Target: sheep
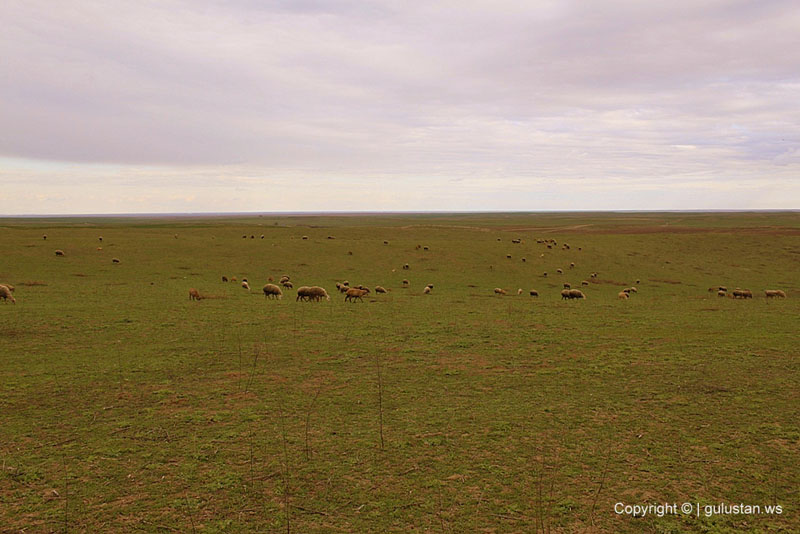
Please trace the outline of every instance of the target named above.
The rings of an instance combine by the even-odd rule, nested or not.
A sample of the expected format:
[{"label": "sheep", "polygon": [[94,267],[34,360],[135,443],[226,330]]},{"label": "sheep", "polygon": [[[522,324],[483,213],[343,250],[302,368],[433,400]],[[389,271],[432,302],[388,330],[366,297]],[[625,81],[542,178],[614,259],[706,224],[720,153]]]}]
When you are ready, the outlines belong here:
[{"label": "sheep", "polygon": [[272,284],[267,283],[262,289],[266,299],[267,297],[272,298],[282,299],[283,294],[279,286]]},{"label": "sheep", "polygon": [[512,255],[511,254],[507,254],[506,257],[508,259],[512,259]]},{"label": "sheep", "polygon": [[427,286],[426,287],[431,289],[431,291],[434,287],[434,285],[432,284],[427,284]]},{"label": "sheep", "polygon": [[8,283],[2,283],[4,284],[0,284],[0,285],[4,286],[10,290],[12,292],[16,291],[15,290],[15,287],[12,285]]},{"label": "sheep", "polygon": [[521,262],[526,262],[526,258],[524,257],[520,259],[523,261]]},{"label": "sheep", "polygon": [[228,278],[227,277],[223,275],[221,278],[222,278],[222,282],[228,282]]},{"label": "sheep", "polygon": [[63,250],[58,249],[56,250],[55,251],[55,255],[58,256],[65,256],[65,254]]},{"label": "sheep", "polygon": [[264,239],[265,237],[264,233],[263,235],[262,233],[260,236],[260,239]]},{"label": "sheep", "polygon": [[308,294],[311,299],[315,301],[321,301],[323,298],[330,301],[330,297],[325,289],[319,286],[311,286],[308,291]]},{"label": "sheep", "polygon": [[570,269],[573,269],[575,267],[575,263],[573,262],[571,262],[569,266]]},{"label": "sheep", "polygon": [[570,298],[573,299],[586,299],[586,297],[584,293],[580,290],[576,289],[571,289],[570,291],[569,289]]},{"label": "sheep", "polygon": [[641,282],[640,279],[636,279],[635,283],[638,285],[640,285]]},{"label": "sheep", "polygon": [[589,281],[585,280],[582,280],[581,283],[582,286],[588,286],[590,284]]},{"label": "sheep", "polygon": [[498,295],[506,295],[507,293],[504,289],[498,288],[494,288],[494,293]]},{"label": "sheep", "polygon": [[230,278],[231,283],[232,282],[236,282],[238,281],[237,277],[234,276]]},{"label": "sheep", "polygon": [[250,287],[247,281],[245,280],[241,282],[241,287],[249,292],[250,291]]},{"label": "sheep", "polygon": [[363,301],[362,297],[368,293],[369,291],[355,288],[351,288],[346,291],[345,296],[345,302],[349,301],[353,302],[357,299]]},{"label": "sheep", "polygon": [[336,239],[335,236],[331,235],[330,235],[326,237],[328,238],[327,239],[331,240]]},{"label": "sheep", "polygon": [[292,289],[293,287],[293,286],[292,282],[288,281],[286,281],[282,283],[283,287],[287,289]]},{"label": "sheep", "polygon": [[631,287],[627,289],[629,289],[629,292],[636,293],[638,293],[638,289],[634,286]]},{"label": "sheep", "polygon": [[310,300],[310,295],[309,293],[311,288],[308,286],[300,286],[297,290],[296,301],[305,300]]},{"label": "sheep", "polygon": [[539,295],[538,291],[534,289],[532,289],[529,291],[529,295],[533,297],[538,297]]},{"label": "sheep", "polygon": [[728,294],[724,291],[720,290],[717,292],[717,296],[720,297],[726,297],[727,295]]},{"label": "sheep", "polygon": [[353,253],[352,251],[348,251],[347,253],[350,257],[351,255],[352,257]]},{"label": "sheep", "polygon": [[429,247],[427,246],[423,246],[423,250],[426,251],[430,250],[429,249]]},{"label": "sheep", "polygon": [[112,263],[115,264],[119,264],[120,262],[121,261],[117,258],[112,258]]},{"label": "sheep", "polygon": [[43,238],[43,240],[47,240],[47,236],[46,234],[42,236]]},{"label": "sheep", "polygon": [[407,263],[403,265],[402,269],[405,270],[409,270],[410,268],[410,267],[408,263]]},{"label": "sheep", "polygon": [[281,283],[281,284],[290,280],[290,278],[288,275],[284,275],[279,279],[279,283]]},{"label": "sheep", "polygon": [[561,292],[562,301],[563,300],[571,299],[570,290],[568,289],[564,289]]},{"label": "sheep", "polygon": [[384,287],[380,286],[376,286],[375,289],[375,293],[386,293],[387,291]]},{"label": "sheep", "polygon": [[623,291],[622,291],[618,293],[618,298],[624,300],[629,298],[629,294],[627,292]]},{"label": "sheep", "polygon": [[556,272],[558,273],[556,274],[563,274],[563,270],[559,268]]},{"label": "sheep", "polygon": [[243,240],[244,239],[247,239],[247,236],[246,235],[242,235]]},{"label": "sheep", "polygon": [[402,282],[403,287],[408,287],[410,283],[408,279],[403,279]]},{"label": "sheep", "polygon": [[551,244],[547,244],[547,248],[550,249],[552,249],[552,245]]},{"label": "sheep", "polygon": [[101,251],[103,250],[102,247],[97,247],[96,249],[97,251]]},{"label": "sheep", "polygon": [[627,294],[631,293],[630,292],[630,288],[626,288],[621,291]]},{"label": "sheep", "polygon": [[189,300],[196,300],[198,301],[202,299],[201,295],[200,294],[197,289],[193,288],[192,287],[189,291]]},{"label": "sheep", "polygon": [[569,283],[564,283],[563,286],[564,289],[569,289],[571,288],[571,284]]},{"label": "sheep", "polygon": [[521,239],[519,238],[515,238],[517,239],[512,239],[511,242],[515,244],[519,244],[521,243]]},{"label": "sheep", "polygon": [[590,274],[590,277],[593,278],[597,278],[598,274],[597,272],[594,272]]},{"label": "sheep", "polygon": [[306,235],[302,236],[303,241],[304,240],[308,240],[309,239],[307,235]]},{"label": "sheep", "polygon": [[418,244],[415,246],[415,250],[419,250],[421,247],[422,246]]},{"label": "sheep", "polygon": [[243,277],[242,280],[244,282],[248,282],[248,279]]},{"label": "sheep", "polygon": [[9,299],[12,304],[16,304],[16,301],[12,294],[12,291],[5,285],[0,285],[0,296],[6,303]]},{"label": "sheep", "polygon": [[542,276],[545,277],[549,276],[548,275],[547,271],[546,273],[545,271]]},{"label": "sheep", "polygon": [[736,298],[741,298],[745,299],[749,298],[753,298],[752,292],[750,290],[746,289],[738,289],[737,287],[737,289],[733,291],[733,297]]},{"label": "sheep", "polygon": [[518,296],[523,294],[523,290],[522,288],[518,288],[517,294]]},{"label": "sheep", "polygon": [[773,298],[777,297],[782,298],[786,298],[786,295],[784,291],[780,290],[764,290],[766,298]]},{"label": "sheep", "polygon": [[424,294],[430,294],[432,290],[433,289],[429,286],[426,286],[423,291]]},{"label": "sheep", "polygon": [[103,241],[103,237],[101,236],[98,237],[98,238],[101,243]]},{"label": "sheep", "polygon": [[383,243],[385,245],[389,245],[389,241],[388,240],[384,240]]}]

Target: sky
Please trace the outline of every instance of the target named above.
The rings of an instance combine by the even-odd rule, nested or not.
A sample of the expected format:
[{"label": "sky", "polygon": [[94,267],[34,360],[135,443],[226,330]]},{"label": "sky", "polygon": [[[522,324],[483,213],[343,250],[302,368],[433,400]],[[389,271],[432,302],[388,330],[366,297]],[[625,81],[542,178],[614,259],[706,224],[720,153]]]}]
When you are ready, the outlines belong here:
[{"label": "sky", "polygon": [[795,0],[536,1],[264,0],[95,0],[3,0],[0,9],[0,215],[38,214],[329,211],[483,211],[736,209],[800,209],[800,11]]}]

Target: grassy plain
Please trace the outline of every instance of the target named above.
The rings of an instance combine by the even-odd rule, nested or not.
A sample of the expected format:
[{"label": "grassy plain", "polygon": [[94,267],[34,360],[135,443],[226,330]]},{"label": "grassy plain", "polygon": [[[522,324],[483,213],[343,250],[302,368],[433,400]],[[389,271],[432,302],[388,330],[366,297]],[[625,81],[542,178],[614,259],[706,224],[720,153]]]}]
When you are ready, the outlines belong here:
[{"label": "grassy plain", "polygon": [[[562,213],[277,217],[0,219],[0,281],[15,285],[16,305],[0,304],[0,532],[499,532],[709,532],[800,532],[800,213]],[[635,517],[613,513],[617,503],[782,504],[783,514]],[[286,273],[297,285],[323,285],[333,297],[330,302],[300,303],[289,290],[282,301],[266,301],[259,288]],[[333,284],[342,280],[391,289],[354,304],[344,303]],[[560,301],[562,282],[579,283],[598,271],[584,301]],[[720,299],[706,289],[716,284],[753,289],[753,300]],[[248,278],[253,292],[220,280],[222,275]],[[627,302],[616,294],[639,278],[638,293]],[[762,289],[784,289],[787,300],[766,300]],[[213,298],[190,303],[190,286]],[[549,251],[537,238],[555,238],[560,245]],[[494,296],[494,287],[509,289],[509,296]]]}]

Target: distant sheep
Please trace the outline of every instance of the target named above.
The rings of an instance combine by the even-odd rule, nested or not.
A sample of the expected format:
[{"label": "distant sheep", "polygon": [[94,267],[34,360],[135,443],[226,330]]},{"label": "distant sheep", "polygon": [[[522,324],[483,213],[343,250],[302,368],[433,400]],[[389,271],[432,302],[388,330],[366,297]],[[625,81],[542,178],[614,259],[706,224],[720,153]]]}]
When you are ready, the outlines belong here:
[{"label": "distant sheep", "polygon": [[753,298],[752,292],[750,290],[746,289],[738,289],[737,287],[737,289],[733,291],[733,298],[743,298],[741,299]]},{"label": "distant sheep", "polygon": [[432,288],[428,286],[426,286],[423,291],[424,294],[430,294],[432,290]]},{"label": "distant sheep", "polygon": [[282,286],[287,289],[292,289],[293,287],[293,286],[292,282],[288,281],[282,282]]},{"label": "distant sheep", "polygon": [[290,279],[291,278],[287,275],[284,275],[279,279],[279,283],[283,283],[289,281]]},{"label": "distant sheep", "polygon": [[575,267],[575,263],[573,262],[571,262],[569,266],[570,270],[571,269]]},{"label": "distant sheep", "polygon": [[504,289],[498,288],[494,288],[494,293],[498,295],[506,295],[507,293]]},{"label": "distant sheep", "polygon": [[507,254],[506,258],[508,259],[512,259],[512,255],[511,254]]},{"label": "distant sheep", "polygon": [[557,272],[559,274],[563,274],[563,270],[561,269],[557,269],[556,273]]},{"label": "distant sheep", "polygon": [[586,299],[586,297],[584,293],[580,290],[576,289],[571,289],[570,292],[570,298],[573,299]]},{"label": "distant sheep", "polygon": [[12,292],[16,291],[15,290],[15,287],[12,285],[8,283],[2,283],[4,284],[0,284],[0,285],[4,286],[10,290]]},{"label": "distant sheep", "polygon": [[375,289],[375,293],[387,293],[387,291],[384,287],[380,286],[376,286]]},{"label": "distant sheep", "polygon": [[522,262],[526,262],[526,258],[522,257],[524,258],[521,258]]},{"label": "distant sheep", "polygon": [[517,238],[518,239],[512,239],[511,242],[515,244],[519,244],[521,243],[521,239]]},{"label": "distant sheep", "polygon": [[562,288],[569,289],[571,288],[571,284],[569,283],[564,283]]},{"label": "distant sheep", "polygon": [[389,241],[385,240],[383,242],[384,245],[389,245]]},{"label": "distant sheep", "polygon": [[306,300],[310,300],[310,286],[301,286],[297,289],[296,296],[296,301]]},{"label": "distant sheep", "polygon": [[529,295],[533,297],[538,297],[539,295],[538,291],[533,289],[532,288],[529,292]]},{"label": "distant sheep", "polygon": [[363,303],[363,298],[369,291],[355,288],[351,288],[346,291],[345,296],[345,302],[349,301],[354,302],[357,300],[361,300]]},{"label": "distant sheep", "polygon": [[101,243],[103,241],[103,237],[101,236],[98,237],[98,238]]},{"label": "distant sheep", "polygon": [[423,250],[426,251],[430,250],[429,249],[429,247],[427,246],[423,246]]},{"label": "distant sheep", "polygon": [[518,296],[523,294],[523,289],[521,288],[519,288],[517,292],[517,294]]},{"label": "distant sheep", "polygon": [[225,276],[220,277],[222,278],[222,282],[228,282],[228,278]]},{"label": "distant sheep", "polygon": [[198,301],[202,299],[201,295],[200,294],[197,289],[193,288],[192,287],[189,291],[189,300],[196,300]]},{"label": "distant sheep", "polygon": [[403,279],[402,282],[403,287],[408,287],[410,283],[409,280],[405,279]]},{"label": "distant sheep", "polygon": [[717,292],[717,296],[720,297],[726,297],[728,292],[720,290]]},{"label": "distant sheep", "polygon": [[327,239],[331,240],[336,239],[335,236],[330,235],[326,237],[328,238]]},{"label": "distant sheep", "polygon": [[766,298],[786,298],[786,295],[784,291],[780,290],[764,290]]},{"label": "distant sheep", "polygon": [[12,294],[11,289],[5,285],[0,285],[0,296],[6,303],[9,299],[15,305],[16,301]]},{"label": "distant sheep", "polygon": [[634,286],[633,286],[629,288],[628,289],[630,293],[638,293],[638,289]]},{"label": "distant sheep", "polygon": [[640,279],[638,279],[634,282],[638,285],[640,285],[641,282]]},{"label": "distant sheep", "polygon": [[303,240],[307,240],[309,239],[308,236],[305,235],[303,236],[302,237]]},{"label": "distant sheep", "polygon": [[589,281],[585,280],[582,280],[581,283],[582,286],[588,286],[590,284]]},{"label": "distant sheep", "polygon": [[59,250],[55,250],[55,255],[58,256],[65,256],[65,254],[63,250],[57,249]]},{"label": "distant sheep", "polygon": [[112,258],[112,263],[115,264],[119,264],[120,262],[121,261],[117,258]]},{"label": "distant sheep", "polygon": [[549,276],[548,275],[547,271],[546,273],[545,271],[542,276],[545,277]]},{"label": "distant sheep", "polygon": [[427,286],[426,287],[432,290],[434,287],[434,285],[432,284],[427,284]]},{"label": "distant sheep", "polygon": [[281,299],[283,295],[281,290],[279,286],[272,284],[266,284],[262,290],[266,299],[267,297],[272,298]]},{"label": "distant sheep", "polygon": [[247,281],[242,281],[241,283],[241,287],[249,292],[250,291],[250,287]]},{"label": "distant sheep", "polygon": [[238,281],[237,277],[233,276],[235,277],[231,277],[230,280],[232,282],[236,282]]},{"label": "distant sheep", "polygon": [[47,235],[46,234],[42,236],[44,241],[45,240],[47,239]]},{"label": "distant sheep", "polygon": [[618,294],[618,298],[621,299],[627,299],[629,298],[629,294],[628,293],[624,291],[620,291]]},{"label": "distant sheep", "polygon": [[260,239],[264,239],[265,237],[266,236],[262,234],[261,236],[260,234]]},{"label": "distant sheep", "polygon": [[409,270],[410,268],[410,267],[408,263],[407,263],[403,265],[402,269],[405,270]]}]

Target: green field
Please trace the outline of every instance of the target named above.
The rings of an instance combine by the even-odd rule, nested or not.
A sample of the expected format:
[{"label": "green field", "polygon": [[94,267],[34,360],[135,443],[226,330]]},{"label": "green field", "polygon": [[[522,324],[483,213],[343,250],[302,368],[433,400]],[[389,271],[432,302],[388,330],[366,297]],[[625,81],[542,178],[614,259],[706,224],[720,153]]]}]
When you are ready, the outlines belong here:
[{"label": "green field", "polygon": [[[353,216],[1,219],[0,283],[14,284],[16,304],[0,302],[0,532],[442,532],[554,532],[665,533],[800,532],[800,213],[558,213]],[[281,301],[265,300],[260,287],[286,273],[297,285],[321,285],[331,294],[331,302],[298,302],[290,289]],[[701,514],[631,517],[613,512],[617,504],[700,503]],[[702,506],[717,504],[782,505],[782,513],[704,515]],[[339,281],[389,288],[389,293],[345,304],[334,285]],[[754,299],[719,298],[708,287],[751,288]],[[578,287],[585,279],[587,300],[561,301],[562,283]],[[625,302],[616,294],[639,279],[638,292]],[[765,299],[763,289],[784,289],[787,299]],[[248,278],[252,293],[220,277]],[[209,298],[189,301],[190,287]],[[552,250],[536,239],[556,239]]]}]

